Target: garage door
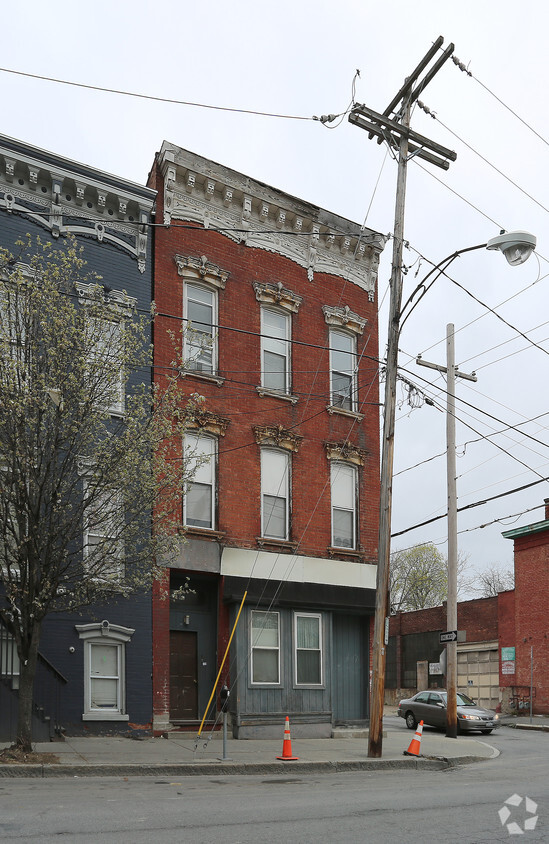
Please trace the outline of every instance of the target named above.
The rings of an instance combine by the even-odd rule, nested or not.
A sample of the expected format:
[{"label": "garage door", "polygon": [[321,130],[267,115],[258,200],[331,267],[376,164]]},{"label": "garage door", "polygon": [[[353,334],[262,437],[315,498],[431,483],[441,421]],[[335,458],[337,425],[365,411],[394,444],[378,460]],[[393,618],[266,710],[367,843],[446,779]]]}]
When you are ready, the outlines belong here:
[{"label": "garage door", "polygon": [[483,643],[485,644],[458,645],[458,689],[465,692],[482,706],[493,709],[498,705],[500,699],[499,688],[499,671],[498,648],[497,642]]}]

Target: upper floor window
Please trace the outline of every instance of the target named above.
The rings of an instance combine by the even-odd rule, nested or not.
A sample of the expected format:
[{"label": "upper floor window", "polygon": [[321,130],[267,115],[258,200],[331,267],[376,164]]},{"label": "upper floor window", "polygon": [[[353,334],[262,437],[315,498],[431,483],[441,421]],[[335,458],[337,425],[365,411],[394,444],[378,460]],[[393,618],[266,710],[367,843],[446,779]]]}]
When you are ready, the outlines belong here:
[{"label": "upper floor window", "polygon": [[94,404],[114,415],[124,414],[125,406],[125,377],[122,365],[123,353],[123,323],[119,320],[102,319],[90,316],[87,321],[87,330],[89,335],[87,344],[88,354],[88,381]]},{"label": "upper floor window", "polygon": [[87,572],[94,580],[120,582],[124,572],[124,512],[122,496],[119,490],[100,486],[93,476],[84,476],[84,541],[83,545],[84,563]]},{"label": "upper floor window", "polygon": [[217,367],[216,329],[217,311],[217,298],[216,291],[205,286],[188,282],[185,287],[184,315],[186,319],[184,350],[184,356],[190,370],[208,375],[215,374]]},{"label": "upper floor window", "polygon": [[107,288],[97,284],[76,283],[79,300],[85,311],[84,348],[87,359],[87,388],[90,401],[95,407],[103,409],[113,415],[122,415],[125,411],[125,392],[127,375],[124,365],[125,357],[125,322],[130,318],[137,303],[136,299],[127,295],[124,291]]},{"label": "upper floor window", "polygon": [[289,518],[290,504],[289,500],[290,480],[290,456],[289,452],[268,448],[261,448],[261,502],[262,536],[282,540],[289,540]]},{"label": "upper floor window", "polygon": [[330,353],[330,381],[331,405],[350,411],[356,410],[357,402],[357,371],[356,337],[350,334],[335,330],[331,330],[329,335]]},{"label": "upper floor window", "polygon": [[263,307],[261,311],[261,385],[265,388],[285,393],[290,393],[290,343],[291,321],[290,314],[281,311]]},{"label": "upper floor window", "polygon": [[200,434],[189,433],[185,434],[184,449],[185,457],[189,462],[189,471],[192,477],[186,488],[183,505],[183,521],[185,525],[208,529],[213,529],[215,524],[216,472],[216,461],[217,443],[216,438]]},{"label": "upper floor window", "polygon": [[330,465],[331,477],[331,511],[332,533],[332,547],[339,548],[356,549],[357,477],[357,467],[346,463],[332,461]]}]

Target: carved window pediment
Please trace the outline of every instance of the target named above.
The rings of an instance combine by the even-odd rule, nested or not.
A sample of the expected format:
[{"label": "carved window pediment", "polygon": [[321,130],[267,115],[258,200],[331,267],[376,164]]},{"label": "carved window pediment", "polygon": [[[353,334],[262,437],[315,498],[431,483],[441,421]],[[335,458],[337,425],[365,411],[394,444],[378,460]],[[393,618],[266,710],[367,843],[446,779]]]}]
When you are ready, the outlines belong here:
[{"label": "carved window pediment", "polygon": [[367,455],[366,451],[350,443],[343,442],[343,443],[326,442],[325,447],[328,460],[335,460],[342,461],[359,466],[363,466]]},{"label": "carved window pediment", "polygon": [[256,299],[263,304],[269,304],[278,306],[292,313],[297,313],[302,301],[302,297],[283,286],[282,282],[274,283],[264,283],[254,282],[253,285],[256,295]]},{"label": "carved window pediment", "polygon": [[230,420],[222,417],[214,412],[205,410],[196,410],[186,419],[186,427],[190,430],[199,430],[217,437],[224,436]]},{"label": "carved window pediment", "polygon": [[340,307],[334,307],[326,305],[322,307],[326,323],[331,326],[342,328],[346,329],[358,335],[362,334],[367,323],[366,319],[351,311],[348,306]]},{"label": "carved window pediment", "polygon": [[285,429],[280,425],[275,426],[257,426],[253,428],[256,440],[259,445],[266,446],[273,446],[294,452],[298,452],[303,437],[296,434],[292,431]]},{"label": "carved window pediment", "polygon": [[179,276],[189,279],[202,280],[206,283],[210,284],[218,289],[224,289],[226,282],[229,277],[230,273],[212,262],[208,261],[207,256],[187,256],[175,255],[174,257]]}]

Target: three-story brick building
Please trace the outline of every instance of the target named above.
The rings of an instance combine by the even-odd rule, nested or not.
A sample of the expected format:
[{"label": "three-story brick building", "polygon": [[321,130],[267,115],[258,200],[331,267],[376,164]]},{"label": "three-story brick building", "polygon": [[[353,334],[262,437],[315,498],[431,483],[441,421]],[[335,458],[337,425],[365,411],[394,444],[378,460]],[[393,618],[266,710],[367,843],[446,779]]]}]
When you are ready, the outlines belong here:
[{"label": "three-story brick building", "polygon": [[[182,408],[193,394],[204,398],[190,419],[182,450],[197,462],[197,472],[181,504],[181,543],[177,558],[166,561],[164,582],[157,584],[153,601],[153,666],[154,724],[156,732],[198,724],[204,715],[235,619],[243,607],[218,685],[228,683],[234,736],[278,735],[285,714],[298,734],[329,735],[334,722],[364,719],[368,713],[368,621],[374,606],[378,527],[379,447],[377,269],[384,236],[218,164],[165,142],[155,159],[148,186],[158,191],[155,241],[155,376],[160,385],[183,347],[185,364],[179,378]],[[215,701],[208,710],[208,723],[215,718]]]}]

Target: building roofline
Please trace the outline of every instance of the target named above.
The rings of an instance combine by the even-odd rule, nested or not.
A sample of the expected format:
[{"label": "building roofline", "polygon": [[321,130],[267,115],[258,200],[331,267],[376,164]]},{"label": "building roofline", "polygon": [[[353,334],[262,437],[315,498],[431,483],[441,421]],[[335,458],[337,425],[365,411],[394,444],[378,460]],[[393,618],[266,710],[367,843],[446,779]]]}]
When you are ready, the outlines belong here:
[{"label": "building roofline", "polygon": [[239,182],[243,177],[246,181],[247,190],[251,193],[270,193],[274,202],[277,198],[284,199],[299,208],[302,214],[315,219],[324,226],[336,229],[345,234],[352,234],[357,235],[362,231],[363,236],[367,238],[371,235],[381,239],[384,244],[388,237],[368,227],[363,228],[361,224],[344,217],[315,204],[302,199],[225,165],[217,162],[167,141],[163,141],[161,149],[158,155],[158,160],[161,165],[170,162],[177,165],[179,156],[187,159],[192,158],[196,164],[200,164],[202,172],[206,173],[208,168],[214,167],[218,176],[235,183]]},{"label": "building roofline", "polygon": [[55,168],[86,179],[105,184],[117,190],[133,194],[135,199],[145,200],[152,204],[155,200],[157,192],[146,186],[106,172],[82,163],[16,139],[0,134],[0,151],[10,152],[17,156],[27,157],[43,164],[45,168]]},{"label": "building roofline", "polygon": [[509,539],[514,539],[538,533],[549,530],[549,520],[545,520],[540,522],[535,523],[504,532],[502,532],[502,537]]}]

